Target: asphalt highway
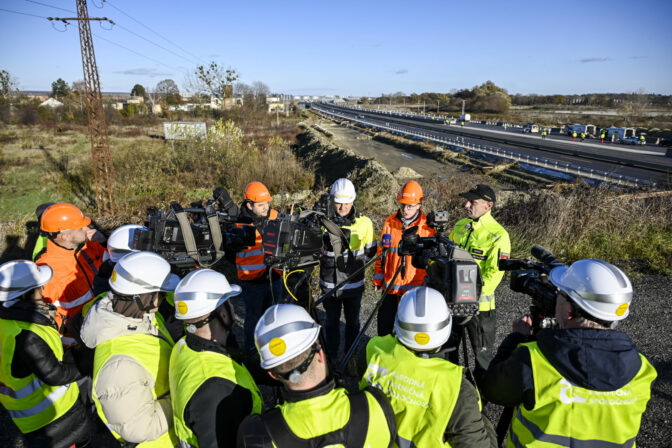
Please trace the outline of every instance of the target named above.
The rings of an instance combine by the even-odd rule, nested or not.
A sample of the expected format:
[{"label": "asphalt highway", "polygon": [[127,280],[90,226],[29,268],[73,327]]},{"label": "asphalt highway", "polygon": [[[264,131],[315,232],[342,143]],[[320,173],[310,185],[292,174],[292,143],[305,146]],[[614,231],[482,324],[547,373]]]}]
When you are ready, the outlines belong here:
[{"label": "asphalt highway", "polygon": [[444,137],[475,145],[483,145],[534,157],[539,157],[565,164],[577,165],[590,169],[608,172],[613,175],[619,175],[658,182],[669,182],[672,175],[672,157],[665,157],[665,149],[653,146],[629,146],[607,143],[602,144],[595,140],[575,141],[562,135],[553,134],[542,140],[538,134],[523,134],[519,128],[504,130],[501,126],[474,124],[467,124],[463,127],[459,125],[448,125],[429,118],[421,120],[415,117],[405,117],[366,111],[358,111],[331,104],[319,104],[318,107],[344,115],[350,119],[362,119],[375,125],[394,125],[405,131],[422,131],[434,137]]}]

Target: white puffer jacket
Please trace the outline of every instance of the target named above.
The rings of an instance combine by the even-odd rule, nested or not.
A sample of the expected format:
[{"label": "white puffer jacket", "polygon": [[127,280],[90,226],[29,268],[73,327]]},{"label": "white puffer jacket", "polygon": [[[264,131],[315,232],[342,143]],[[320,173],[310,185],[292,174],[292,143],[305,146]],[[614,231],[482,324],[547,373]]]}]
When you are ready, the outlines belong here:
[{"label": "white puffer jacket", "polygon": [[[94,392],[101,405],[109,428],[116,432],[127,442],[139,443],[158,439],[174,425],[170,397],[167,396],[154,400],[152,392],[154,385],[154,378],[143,366],[130,356],[116,355],[110,358],[100,370]],[[159,331],[153,323],[154,313],[144,314],[142,319],[130,318],[114,312],[112,308],[112,301],[107,294],[93,305],[85,318],[81,331],[82,341],[91,349],[106,341],[120,336],[136,334],[146,334],[159,337]]]}]

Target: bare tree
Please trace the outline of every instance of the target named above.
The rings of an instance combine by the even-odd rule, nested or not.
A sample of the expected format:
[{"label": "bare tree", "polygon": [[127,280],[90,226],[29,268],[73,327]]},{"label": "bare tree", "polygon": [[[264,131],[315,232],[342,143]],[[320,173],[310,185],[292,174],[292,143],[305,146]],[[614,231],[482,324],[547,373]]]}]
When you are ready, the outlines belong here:
[{"label": "bare tree", "polygon": [[195,76],[192,81],[192,85],[195,90],[200,93],[208,93],[220,99],[225,98],[232,95],[233,91],[233,83],[240,77],[236,70],[229,67],[225,68],[213,61],[207,66],[200,65],[196,67],[194,74]]}]

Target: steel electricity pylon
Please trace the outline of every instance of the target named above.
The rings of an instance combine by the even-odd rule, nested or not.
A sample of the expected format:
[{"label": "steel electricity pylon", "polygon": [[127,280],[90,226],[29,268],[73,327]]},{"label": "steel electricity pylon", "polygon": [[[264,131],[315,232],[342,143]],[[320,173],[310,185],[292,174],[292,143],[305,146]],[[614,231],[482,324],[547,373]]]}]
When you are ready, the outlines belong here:
[{"label": "steel electricity pylon", "polygon": [[94,177],[96,192],[96,201],[99,215],[111,215],[115,213],[116,209],[114,186],[114,173],[110,154],[108,130],[103,105],[98,71],[96,62],[90,25],[90,21],[105,21],[115,24],[105,17],[101,18],[89,18],[86,0],[76,0],[77,8],[77,18],[63,18],[51,17],[47,19],[68,23],[68,21],[78,21],[84,78],[84,95],[87,109],[88,125],[90,136]]}]

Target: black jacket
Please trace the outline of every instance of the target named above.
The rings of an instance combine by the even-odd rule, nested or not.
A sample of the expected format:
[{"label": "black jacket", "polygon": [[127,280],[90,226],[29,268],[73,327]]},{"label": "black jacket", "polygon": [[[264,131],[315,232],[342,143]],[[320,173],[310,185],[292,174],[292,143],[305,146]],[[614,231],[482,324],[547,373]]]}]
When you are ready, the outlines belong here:
[{"label": "black jacket", "polygon": [[[199,387],[187,404],[184,411],[184,422],[196,434],[200,448],[235,447],[237,430],[242,420],[252,412],[253,401],[251,392],[231,381],[223,378],[210,378]],[[186,338],[187,347],[195,351],[211,351],[233,358],[232,354],[221,344],[187,333]]]},{"label": "black jacket", "polygon": [[[552,330],[548,329],[540,332],[537,339],[539,349],[559,373],[572,382],[583,388],[599,391],[608,391],[618,389],[630,382],[637,374],[641,366],[641,360],[636,346],[627,334],[613,330],[585,329],[572,329]],[[525,347],[516,348],[519,343],[526,342],[531,338],[513,332],[504,340],[483,379],[482,393],[488,400],[501,405],[512,406],[523,404],[528,410],[535,406],[533,378],[529,350]]]},{"label": "black jacket", "polygon": [[[40,380],[49,385],[56,386],[65,385],[75,382],[83,377],[75,362],[76,357],[72,349],[66,349],[62,361],[58,360],[47,343],[33,331],[23,330],[15,337],[16,343],[15,351],[11,366],[12,375],[17,378],[25,377],[34,373]],[[68,447],[74,444],[80,445],[89,440],[91,422],[83,405],[78,399],[66,414],[42,428],[26,435],[30,439],[41,446],[62,447]],[[35,306],[24,302],[20,302],[10,308],[0,307],[0,319],[28,322],[57,328],[48,306]]]}]

